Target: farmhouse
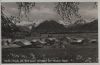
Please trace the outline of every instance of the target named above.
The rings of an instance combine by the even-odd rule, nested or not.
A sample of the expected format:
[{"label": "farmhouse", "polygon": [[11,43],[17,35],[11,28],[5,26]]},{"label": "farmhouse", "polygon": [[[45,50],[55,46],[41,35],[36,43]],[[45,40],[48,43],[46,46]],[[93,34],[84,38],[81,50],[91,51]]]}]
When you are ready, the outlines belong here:
[{"label": "farmhouse", "polygon": [[71,39],[70,42],[70,44],[74,45],[78,45],[76,44],[80,45],[84,44],[84,39],[78,38],[74,38],[76,39]]}]

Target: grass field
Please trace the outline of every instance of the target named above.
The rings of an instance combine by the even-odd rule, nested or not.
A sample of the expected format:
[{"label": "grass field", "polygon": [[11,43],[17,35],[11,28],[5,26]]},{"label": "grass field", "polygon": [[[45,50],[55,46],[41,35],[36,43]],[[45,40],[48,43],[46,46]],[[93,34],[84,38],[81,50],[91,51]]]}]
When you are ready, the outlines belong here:
[{"label": "grass field", "polygon": [[98,33],[76,33],[74,34],[66,34],[66,36],[74,38],[73,37],[77,38],[75,37],[82,38],[88,38],[93,39],[91,38],[98,39]]},{"label": "grass field", "polygon": [[[7,62],[4,60],[26,60],[24,59],[31,60],[35,60],[33,59],[37,60],[42,59],[40,60],[49,59],[63,60],[64,59],[69,61],[67,61],[68,63],[73,62],[71,63],[75,62],[74,63],[86,62],[86,61],[89,57],[91,59],[87,62],[98,62],[97,59],[98,61],[98,48],[96,48],[92,47],[94,48],[90,47],[91,48],[85,47],[79,47],[75,48],[70,47],[68,48],[15,48],[11,49],[13,48],[9,49],[11,48],[7,49],[2,49],[2,62],[5,63]],[[77,60],[77,59],[78,55],[80,59]],[[15,61],[10,61],[7,63],[11,62],[10,63]],[[31,61],[26,61],[29,62]],[[61,60],[60,62],[62,62]]]},{"label": "grass field", "polygon": [[[98,43],[96,44],[91,44],[83,46],[81,45],[82,46],[77,46],[69,45],[65,48],[3,48],[2,51],[2,63],[53,63],[51,62],[56,63],[61,63],[59,62],[66,63],[97,63],[98,61]],[[98,34],[91,33],[93,34],[74,34],[66,35],[66,36],[74,38],[78,37],[79,38],[87,38],[85,37],[92,39],[98,39]]]}]

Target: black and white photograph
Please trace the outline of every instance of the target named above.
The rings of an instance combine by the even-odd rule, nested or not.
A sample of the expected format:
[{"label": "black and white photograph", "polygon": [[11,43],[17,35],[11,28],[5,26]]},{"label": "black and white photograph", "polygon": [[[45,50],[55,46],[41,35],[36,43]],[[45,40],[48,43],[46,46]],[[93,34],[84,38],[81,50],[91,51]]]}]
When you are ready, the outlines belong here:
[{"label": "black and white photograph", "polygon": [[2,58],[1,62],[4,64],[11,63],[55,63],[97,63],[99,62],[98,51],[99,50],[98,43],[98,2],[1,2],[1,60]]}]

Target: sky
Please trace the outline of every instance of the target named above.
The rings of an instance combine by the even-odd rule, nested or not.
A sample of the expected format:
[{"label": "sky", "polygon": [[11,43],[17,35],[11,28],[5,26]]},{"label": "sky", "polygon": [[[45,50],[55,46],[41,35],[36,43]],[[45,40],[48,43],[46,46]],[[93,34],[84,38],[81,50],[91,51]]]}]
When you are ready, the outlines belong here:
[{"label": "sky", "polygon": [[[35,6],[36,7],[33,7],[29,14],[29,19],[30,17],[31,22],[26,23],[26,22],[24,19],[23,22],[19,23],[19,25],[24,25],[31,24],[35,22],[37,23],[37,24],[45,20],[51,20],[51,19],[55,20],[59,20],[61,24],[62,23],[63,25],[63,22],[61,18],[57,13],[55,10],[55,3],[53,2],[37,2]],[[93,18],[97,19],[98,17],[98,11],[97,7],[94,7],[94,3],[92,2],[80,2],[79,9],[80,7],[79,12],[79,14],[88,22],[92,20]],[[5,13],[8,17],[12,15],[17,16],[18,16],[18,8],[15,2],[12,3],[8,2],[10,3],[5,2],[7,3],[2,3],[2,4],[5,8],[5,12],[4,10]]]}]

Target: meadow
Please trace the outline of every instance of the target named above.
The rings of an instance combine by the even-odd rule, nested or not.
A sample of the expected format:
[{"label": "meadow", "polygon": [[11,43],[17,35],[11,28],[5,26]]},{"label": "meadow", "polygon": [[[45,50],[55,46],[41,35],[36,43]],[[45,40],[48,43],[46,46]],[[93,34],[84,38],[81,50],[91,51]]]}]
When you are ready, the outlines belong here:
[{"label": "meadow", "polygon": [[[93,43],[88,43],[84,45],[67,45],[67,47],[65,48],[2,48],[2,63],[97,63],[98,61],[98,43],[92,44]],[[74,38],[86,38],[86,37],[90,39],[98,39],[97,32],[96,34],[92,33],[93,34],[83,34],[85,35],[81,34],[74,34],[66,35],[66,36]]]}]

